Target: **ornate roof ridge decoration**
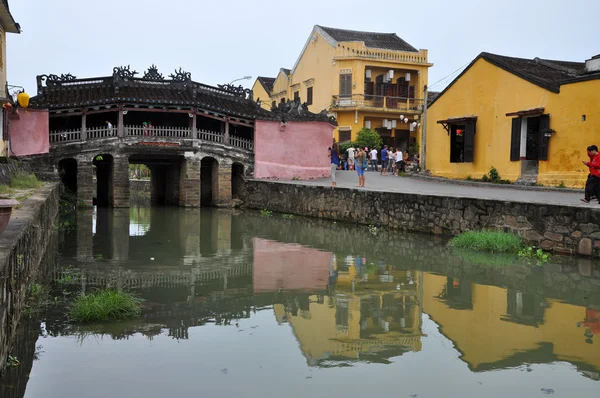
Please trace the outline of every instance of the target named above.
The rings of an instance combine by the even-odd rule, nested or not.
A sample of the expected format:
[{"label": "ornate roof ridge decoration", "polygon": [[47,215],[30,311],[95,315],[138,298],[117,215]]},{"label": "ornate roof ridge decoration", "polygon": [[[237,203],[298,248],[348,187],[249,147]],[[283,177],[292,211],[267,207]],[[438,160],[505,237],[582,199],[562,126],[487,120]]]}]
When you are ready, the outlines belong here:
[{"label": "ornate roof ridge decoration", "polygon": [[246,98],[250,96],[251,90],[245,88],[241,85],[237,86],[235,86],[231,84],[223,84],[221,85],[217,85],[218,88],[234,95],[242,98]]},{"label": "ornate roof ridge decoration", "polygon": [[66,74],[61,74],[60,76],[55,74],[48,74],[38,75],[36,79],[38,88],[38,93],[41,93],[42,88],[45,81],[46,86],[52,86],[57,85],[64,82],[74,81],[77,77],[69,73],[68,73]]},{"label": "ornate roof ridge decoration", "polygon": [[134,78],[138,73],[137,71],[133,70],[131,70],[130,65],[126,65],[128,66],[118,66],[113,68],[113,76],[117,76],[117,77],[125,79],[130,78]]},{"label": "ornate roof ridge decoration", "polygon": [[147,80],[164,80],[164,76],[160,73],[158,71],[158,67],[154,64],[152,64],[145,72],[142,78],[142,79]]},{"label": "ornate roof ridge decoration", "polygon": [[169,76],[173,81],[178,82],[184,82],[191,81],[191,73],[186,71],[185,71],[180,67],[177,71],[177,69],[171,74]]},{"label": "ornate roof ridge decoration", "polygon": [[277,119],[284,123],[288,121],[325,121],[330,123],[333,125],[337,125],[337,121],[335,117],[329,115],[328,111],[324,109],[319,113],[313,113],[308,110],[308,105],[306,102],[302,103],[298,100],[291,100],[284,103],[280,103],[271,108],[271,112],[275,115]]}]

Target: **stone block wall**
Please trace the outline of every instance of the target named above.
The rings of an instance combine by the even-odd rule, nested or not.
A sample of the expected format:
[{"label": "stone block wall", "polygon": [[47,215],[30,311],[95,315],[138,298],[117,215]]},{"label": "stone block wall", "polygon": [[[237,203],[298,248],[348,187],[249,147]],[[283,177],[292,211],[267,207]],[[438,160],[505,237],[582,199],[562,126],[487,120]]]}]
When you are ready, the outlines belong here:
[{"label": "stone block wall", "polygon": [[501,201],[494,200],[355,190],[266,181],[251,180],[246,183],[243,198],[247,207],[257,209],[267,209],[278,212],[365,224],[381,225],[396,229],[429,233],[439,235],[454,235],[465,231],[487,229],[502,230],[519,234],[527,244],[539,246],[546,250],[561,253],[600,257],[600,209]]},{"label": "stone block wall", "polygon": [[129,159],[125,156],[115,156],[113,159],[113,173],[112,177],[113,189],[113,207],[129,207],[130,190],[129,169]]},{"label": "stone block wall", "polygon": [[227,206],[231,205],[232,199],[232,166],[227,164],[220,164],[218,170],[217,198],[216,202],[217,206]]},{"label": "stone block wall", "polygon": [[23,207],[14,211],[7,228],[0,237],[0,302],[0,364],[6,363],[24,306],[29,285],[40,269],[52,234],[52,225],[58,214],[59,209],[60,191],[58,184],[48,184],[38,190],[22,203]]},{"label": "stone block wall", "polygon": [[180,206],[189,207],[200,207],[200,187],[201,183],[200,176],[201,170],[200,159],[191,157],[183,160],[180,175]]},{"label": "stone block wall", "polygon": [[6,184],[6,185],[10,184],[11,178],[16,172],[22,171],[30,173],[32,172],[30,165],[25,163],[20,162],[18,161],[10,160],[5,163],[0,163],[0,184]]}]

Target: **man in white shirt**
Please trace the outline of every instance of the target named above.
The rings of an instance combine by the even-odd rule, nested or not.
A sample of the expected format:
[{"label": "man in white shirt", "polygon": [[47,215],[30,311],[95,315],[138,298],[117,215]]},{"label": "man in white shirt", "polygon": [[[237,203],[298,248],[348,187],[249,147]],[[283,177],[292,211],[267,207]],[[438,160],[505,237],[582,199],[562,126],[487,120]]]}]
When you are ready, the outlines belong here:
[{"label": "man in white shirt", "polygon": [[347,149],[348,156],[347,158],[348,166],[349,170],[354,170],[355,150],[356,152],[355,148],[351,147]]},{"label": "man in white shirt", "polygon": [[377,151],[374,147],[370,153],[371,162],[372,168],[376,171],[378,171],[377,160]]},{"label": "man in white shirt", "polygon": [[395,175],[397,176],[400,172],[404,172],[404,163],[403,154],[401,150],[399,149],[398,148],[395,154],[396,156],[395,160],[396,162],[396,170]]}]

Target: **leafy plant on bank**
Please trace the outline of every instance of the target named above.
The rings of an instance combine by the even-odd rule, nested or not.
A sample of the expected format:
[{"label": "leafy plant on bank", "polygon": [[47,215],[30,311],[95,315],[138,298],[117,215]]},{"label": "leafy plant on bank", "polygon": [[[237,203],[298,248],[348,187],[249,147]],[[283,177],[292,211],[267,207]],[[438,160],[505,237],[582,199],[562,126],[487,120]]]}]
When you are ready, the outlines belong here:
[{"label": "leafy plant on bank", "polygon": [[450,240],[449,245],[454,248],[471,250],[483,252],[516,254],[520,258],[530,260],[537,260],[538,266],[549,261],[551,255],[545,252],[541,249],[528,246],[524,246],[522,239],[515,234],[499,231],[481,230],[483,231],[468,231],[456,236]]},{"label": "leafy plant on bank", "polygon": [[261,216],[264,217],[271,217],[272,215],[272,211],[265,209],[264,209],[260,211]]},{"label": "leafy plant on bank", "polygon": [[518,257],[528,260],[536,260],[538,265],[548,262],[551,255],[545,252],[541,249],[530,246],[526,247],[522,247],[517,253]]},{"label": "leafy plant on bank", "polygon": [[104,289],[86,294],[81,294],[70,307],[69,312],[70,317],[73,321],[80,322],[87,322],[117,320],[133,319],[141,315],[141,300],[129,293],[112,289]]},{"label": "leafy plant on bank", "polygon": [[369,231],[372,235],[377,235],[379,232],[379,228],[377,226],[373,225],[369,225],[368,227]]},{"label": "leafy plant on bank", "polygon": [[466,181],[470,181],[487,182],[497,184],[512,184],[511,180],[502,179],[497,169],[492,166],[487,174],[484,174],[481,179],[474,178],[470,175],[466,177]]},{"label": "leafy plant on bank", "polygon": [[294,215],[292,214],[282,214],[282,218],[287,219],[293,219],[294,217]]},{"label": "leafy plant on bank", "polygon": [[5,365],[7,367],[16,367],[20,365],[20,362],[16,356],[13,356],[9,355],[7,361]]}]

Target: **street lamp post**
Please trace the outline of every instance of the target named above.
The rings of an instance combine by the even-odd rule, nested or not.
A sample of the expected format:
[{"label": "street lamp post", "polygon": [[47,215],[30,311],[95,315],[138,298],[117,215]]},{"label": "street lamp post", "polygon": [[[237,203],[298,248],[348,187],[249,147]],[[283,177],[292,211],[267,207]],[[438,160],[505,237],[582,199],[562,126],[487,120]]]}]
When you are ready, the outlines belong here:
[{"label": "street lamp post", "polygon": [[244,76],[244,77],[236,79],[230,82],[230,84],[232,84],[237,81],[244,80],[248,80],[252,78],[252,76]]}]

